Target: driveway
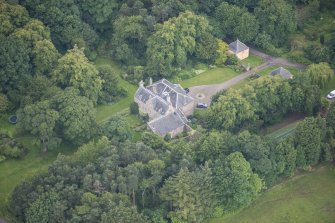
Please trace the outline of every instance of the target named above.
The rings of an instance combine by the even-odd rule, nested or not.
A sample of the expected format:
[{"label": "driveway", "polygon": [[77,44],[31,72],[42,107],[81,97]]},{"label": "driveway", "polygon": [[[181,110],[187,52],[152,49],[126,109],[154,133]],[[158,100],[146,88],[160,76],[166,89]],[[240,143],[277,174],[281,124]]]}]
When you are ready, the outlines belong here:
[{"label": "driveway", "polygon": [[219,84],[207,85],[201,85],[188,88],[190,89],[189,95],[195,99],[196,103],[203,102],[209,104],[211,103],[211,97],[221,90],[227,89],[245,79],[255,72],[258,72],[262,70],[272,66],[279,65],[293,67],[300,69],[304,69],[308,66],[302,64],[294,63],[282,58],[273,57],[257,50],[250,48],[250,53],[256,56],[263,58],[266,62],[256,67],[249,71],[243,73],[229,80]]}]

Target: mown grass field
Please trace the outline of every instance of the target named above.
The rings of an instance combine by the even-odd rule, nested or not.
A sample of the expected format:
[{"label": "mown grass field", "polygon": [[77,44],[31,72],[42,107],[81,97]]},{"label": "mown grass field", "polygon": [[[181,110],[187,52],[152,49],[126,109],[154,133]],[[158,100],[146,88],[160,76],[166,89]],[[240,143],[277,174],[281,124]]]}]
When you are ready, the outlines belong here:
[{"label": "mown grass field", "polygon": [[283,138],[285,138],[294,133],[294,132],[296,128],[300,122],[300,120],[289,124],[282,128],[272,132],[273,133],[268,134],[268,136],[269,136],[276,139]]},{"label": "mown grass field", "polygon": [[238,75],[239,73],[229,68],[221,68],[220,67],[216,68],[210,69],[192,78],[186,80],[182,80],[179,84],[183,87],[190,87],[200,85],[207,85],[221,83],[230,79]]},{"label": "mown grass field", "polygon": [[321,166],[309,173],[303,173],[296,176],[273,187],[259,196],[251,205],[237,212],[224,217],[210,220],[209,223],[270,223],[287,223],[291,222],[298,223],[327,223],[334,222],[335,218],[335,169],[334,165],[329,165],[327,166]]}]

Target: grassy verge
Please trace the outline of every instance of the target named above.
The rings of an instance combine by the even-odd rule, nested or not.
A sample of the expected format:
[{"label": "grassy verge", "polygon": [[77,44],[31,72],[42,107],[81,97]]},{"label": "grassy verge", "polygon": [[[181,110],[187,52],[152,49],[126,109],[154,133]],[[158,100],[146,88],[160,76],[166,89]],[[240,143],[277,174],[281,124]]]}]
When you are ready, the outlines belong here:
[{"label": "grassy verge", "polygon": [[[115,103],[103,105],[99,105],[97,108],[97,112],[96,117],[97,122],[100,123],[107,121],[109,119],[114,115],[124,111],[129,108],[130,104],[133,102],[133,98],[135,93],[137,89],[137,86],[133,85],[126,81],[121,78],[120,77],[119,83],[122,88],[124,88],[127,92],[127,96],[123,98]],[[94,63],[98,66],[106,65],[110,65],[117,74],[120,75],[122,74],[122,70],[111,60],[107,58],[98,58]]]},{"label": "grassy verge", "polygon": [[261,58],[251,54],[249,54],[249,57],[241,61],[242,63],[243,64],[248,65],[248,64],[252,67],[250,68],[254,68],[264,63],[264,60]]},{"label": "grassy verge", "polygon": [[267,135],[273,138],[285,138],[290,135],[293,134],[300,121],[300,120],[289,124],[282,128],[272,132],[273,133],[271,133]]},{"label": "grassy verge", "polygon": [[310,173],[304,173],[273,187],[261,195],[250,205],[246,208],[238,212],[222,218],[212,219],[210,223],[224,223],[242,222],[246,223],[251,222],[266,223],[270,222],[274,223],[285,222],[333,222],[335,218],[335,189],[335,169],[333,165],[318,167],[317,169]]},{"label": "grassy verge", "polygon": [[180,84],[184,87],[190,87],[200,85],[207,85],[221,83],[234,77],[238,75],[238,73],[233,70],[229,68],[215,68],[208,70],[192,78],[185,80],[181,81]]},{"label": "grassy verge", "polygon": [[[280,67],[279,65],[275,65],[277,66],[273,66],[269,67],[255,73],[261,74],[259,75],[263,76],[266,76],[270,74],[270,72]],[[240,88],[251,81],[253,81],[247,78],[241,81],[232,87],[233,88],[238,89]],[[300,70],[296,68],[288,67],[283,67],[289,71],[294,75],[301,71]]]}]

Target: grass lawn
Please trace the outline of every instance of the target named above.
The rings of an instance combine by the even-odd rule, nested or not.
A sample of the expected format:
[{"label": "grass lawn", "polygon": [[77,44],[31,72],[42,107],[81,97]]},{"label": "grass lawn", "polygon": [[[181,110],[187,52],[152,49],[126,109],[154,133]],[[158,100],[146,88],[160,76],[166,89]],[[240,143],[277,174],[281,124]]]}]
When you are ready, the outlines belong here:
[{"label": "grass lawn", "polygon": [[240,73],[238,73],[233,70],[229,68],[214,68],[209,70],[208,70],[194,77],[189,79],[183,80],[179,83],[183,87],[190,87],[200,85],[207,85],[221,83],[230,79],[238,75]]},{"label": "grass lawn", "polygon": [[62,144],[59,149],[52,150],[46,153],[42,153],[39,145],[36,144],[36,138],[29,135],[19,135],[15,130],[15,125],[7,125],[8,122],[6,116],[1,116],[0,123],[0,132],[8,133],[15,138],[21,143],[28,148],[29,151],[27,155],[21,159],[17,160],[7,160],[0,163],[0,216],[8,220],[11,222],[15,222],[15,220],[8,211],[7,207],[11,192],[12,192],[16,185],[17,185],[24,180],[29,178],[43,171],[47,171],[48,165],[54,161],[59,153],[66,154],[72,154],[75,150],[73,147],[67,144]]},{"label": "grass lawn", "polygon": [[264,60],[261,58],[251,54],[249,54],[249,57],[241,61],[241,63],[247,65],[249,64],[251,67],[252,68],[254,68],[264,63]]},{"label": "grass lawn", "polygon": [[[135,93],[137,89],[137,86],[131,84],[120,77],[119,82],[120,86],[124,88],[127,92],[127,96],[123,98],[115,103],[105,105],[101,105],[97,106],[97,110],[96,119],[98,123],[101,123],[107,121],[112,116],[121,112],[126,111],[127,108],[128,110],[130,105],[133,101],[133,98]],[[111,60],[107,58],[103,58],[99,57],[94,63],[98,66],[104,65],[108,65],[112,66],[113,70],[117,72],[120,76],[122,74],[122,70]]]},{"label": "grass lawn", "polygon": [[268,134],[268,136],[278,139],[276,138],[285,138],[293,133],[300,122],[300,120],[294,122],[289,124],[282,128],[272,132],[273,133]]},{"label": "grass lawn", "polygon": [[249,223],[257,222],[258,223],[297,222],[308,222],[312,223],[316,222],[320,223],[327,222],[334,222],[335,216],[335,168],[333,164],[328,166],[318,167],[317,169],[309,173],[300,174],[273,187],[259,196],[254,202],[244,209],[240,211],[222,218],[212,219],[209,223]]},{"label": "grass lawn", "polygon": [[[277,66],[272,66],[264,69],[258,72],[255,73],[257,73],[261,75],[261,76],[265,76],[269,74],[271,71],[276,69],[280,67],[279,65],[275,65]],[[250,79],[245,79],[241,81],[232,87],[233,88],[238,89],[240,88],[251,81]],[[293,75],[298,73],[299,71],[300,73],[300,70],[296,68],[288,67],[283,67],[286,69],[290,71]]]}]

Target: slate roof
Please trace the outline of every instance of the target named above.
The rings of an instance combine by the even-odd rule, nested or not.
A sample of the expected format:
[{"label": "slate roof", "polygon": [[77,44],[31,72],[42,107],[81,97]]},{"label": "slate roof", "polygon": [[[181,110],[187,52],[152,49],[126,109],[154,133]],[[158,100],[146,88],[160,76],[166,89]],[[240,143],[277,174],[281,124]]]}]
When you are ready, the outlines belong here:
[{"label": "slate roof", "polygon": [[148,124],[152,131],[153,131],[160,134],[161,136],[165,136],[168,133],[178,128],[183,127],[187,124],[187,120],[186,117],[180,112],[176,111],[151,121]]},{"label": "slate roof", "polygon": [[183,88],[178,84],[173,84],[165,79],[163,79],[147,87],[149,90],[164,100],[168,103],[168,96],[172,106],[177,109],[182,107],[192,102],[193,102],[193,98],[186,94]]},{"label": "slate roof", "polygon": [[144,103],[145,103],[150,99],[156,96],[157,95],[155,95],[150,91],[143,86],[140,86],[136,92],[135,94],[135,98],[136,98]]},{"label": "slate roof", "polygon": [[154,83],[149,86],[145,87],[141,84],[135,94],[135,99],[143,103],[152,108],[161,115],[148,123],[148,126],[155,132],[163,136],[170,132],[182,127],[187,128],[188,121],[181,109],[183,107],[194,101],[194,99],[188,95],[186,93],[182,87],[178,84],[173,84],[165,79],[159,81]]},{"label": "slate roof", "polygon": [[237,40],[229,44],[229,50],[236,54],[245,50],[249,49],[250,48],[243,43],[237,39]]},{"label": "slate roof", "polygon": [[270,76],[274,76],[279,75],[283,78],[285,79],[289,79],[293,77],[293,76],[289,71],[282,67],[280,67],[274,70],[270,73]]}]

